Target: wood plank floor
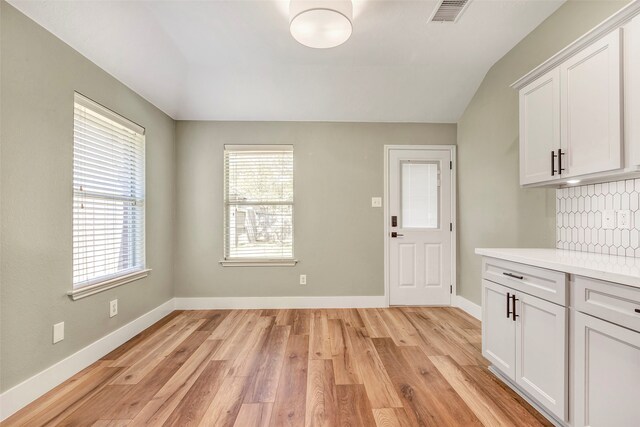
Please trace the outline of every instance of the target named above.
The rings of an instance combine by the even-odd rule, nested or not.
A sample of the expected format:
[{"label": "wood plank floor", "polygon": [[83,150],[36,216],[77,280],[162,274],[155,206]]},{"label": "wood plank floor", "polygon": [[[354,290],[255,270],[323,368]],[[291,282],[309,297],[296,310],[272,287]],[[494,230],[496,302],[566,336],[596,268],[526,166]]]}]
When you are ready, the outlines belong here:
[{"label": "wood plank floor", "polygon": [[456,308],[390,308],[380,309],[176,311],[8,419],[2,426],[217,426],[476,426],[537,426],[550,424],[530,406],[493,376],[481,354],[481,335],[479,322]]}]

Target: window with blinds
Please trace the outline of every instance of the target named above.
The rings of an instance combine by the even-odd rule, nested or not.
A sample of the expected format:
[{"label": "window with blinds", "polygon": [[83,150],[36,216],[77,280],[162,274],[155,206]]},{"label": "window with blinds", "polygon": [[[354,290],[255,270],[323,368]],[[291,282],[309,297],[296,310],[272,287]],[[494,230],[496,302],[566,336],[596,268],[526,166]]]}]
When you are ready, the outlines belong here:
[{"label": "window with blinds", "polygon": [[134,274],[145,269],[144,221],[145,205],[145,140],[143,128],[77,93],[74,104],[73,213],[73,289],[83,288]]},{"label": "window with blinds", "polygon": [[289,145],[255,146],[234,146],[226,145],[224,153],[224,193],[225,215],[225,260],[247,260],[264,261],[293,260],[293,147]]}]

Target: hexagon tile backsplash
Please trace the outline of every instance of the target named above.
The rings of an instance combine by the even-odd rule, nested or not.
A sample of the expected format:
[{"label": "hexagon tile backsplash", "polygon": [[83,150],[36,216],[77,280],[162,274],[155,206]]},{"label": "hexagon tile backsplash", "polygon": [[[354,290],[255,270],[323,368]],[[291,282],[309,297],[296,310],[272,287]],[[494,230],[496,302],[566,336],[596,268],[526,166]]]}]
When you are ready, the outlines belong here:
[{"label": "hexagon tile backsplash", "polygon": [[[556,248],[588,252],[627,256],[640,257],[640,208],[639,204],[640,192],[640,179],[628,180],[564,188],[556,190]],[[602,225],[603,210],[631,210],[631,229],[604,229]]]}]

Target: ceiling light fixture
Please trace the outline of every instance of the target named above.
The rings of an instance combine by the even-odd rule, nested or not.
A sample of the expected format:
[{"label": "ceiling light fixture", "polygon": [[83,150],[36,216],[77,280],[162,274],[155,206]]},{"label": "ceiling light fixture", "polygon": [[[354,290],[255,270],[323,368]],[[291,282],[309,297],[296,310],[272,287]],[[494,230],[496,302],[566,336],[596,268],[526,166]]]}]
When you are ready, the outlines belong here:
[{"label": "ceiling light fixture", "polygon": [[300,43],[309,47],[322,49],[336,47],[347,41],[352,33],[352,26],[353,6],[351,0],[290,0],[290,31],[293,37]]}]

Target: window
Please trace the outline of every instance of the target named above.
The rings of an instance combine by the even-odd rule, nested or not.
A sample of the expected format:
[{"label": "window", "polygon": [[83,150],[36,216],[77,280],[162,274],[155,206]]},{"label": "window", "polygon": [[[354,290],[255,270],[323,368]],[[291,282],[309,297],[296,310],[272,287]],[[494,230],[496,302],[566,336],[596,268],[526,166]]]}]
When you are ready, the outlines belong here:
[{"label": "window", "polygon": [[401,166],[401,216],[402,224],[401,228],[438,228],[439,194],[439,166],[437,162],[428,162],[402,161]]},{"label": "window", "polygon": [[144,218],[145,208],[144,129],[98,104],[76,93],[74,107],[73,211],[73,289],[72,296],[81,295],[80,289],[94,289],[104,286],[112,287],[138,278],[145,271]]},{"label": "window", "polygon": [[286,266],[293,263],[293,147],[289,145],[257,146],[232,146],[226,145],[224,153],[224,182],[225,226],[225,265],[233,265],[233,261],[239,261],[261,263],[274,263],[283,262]]}]

